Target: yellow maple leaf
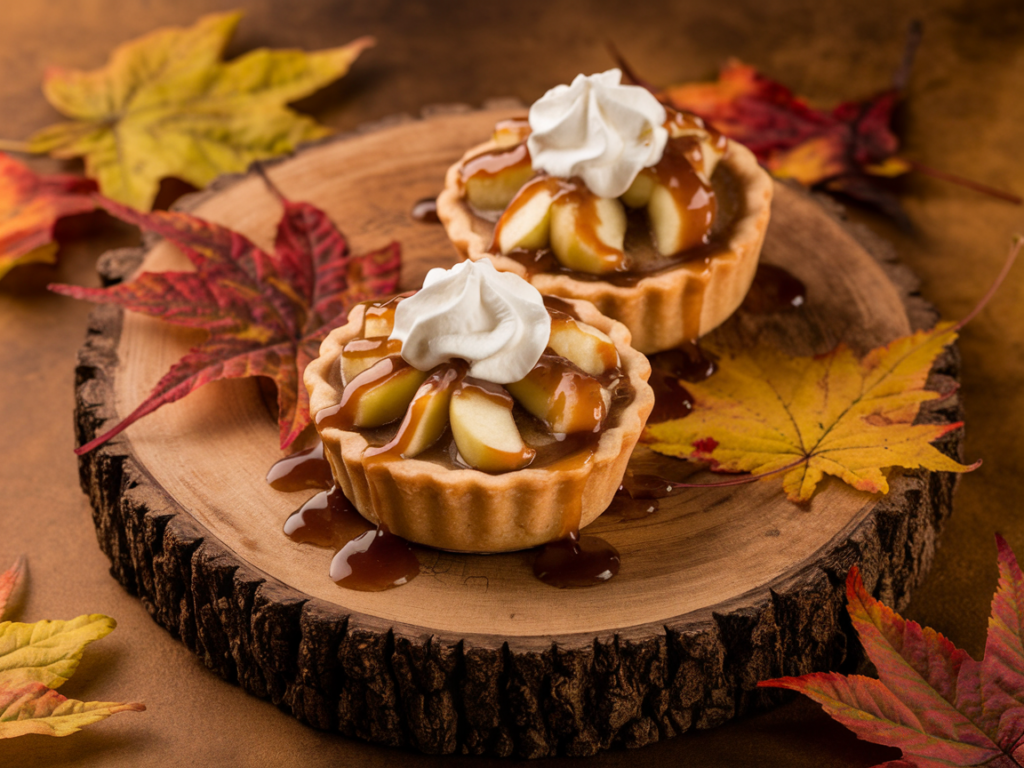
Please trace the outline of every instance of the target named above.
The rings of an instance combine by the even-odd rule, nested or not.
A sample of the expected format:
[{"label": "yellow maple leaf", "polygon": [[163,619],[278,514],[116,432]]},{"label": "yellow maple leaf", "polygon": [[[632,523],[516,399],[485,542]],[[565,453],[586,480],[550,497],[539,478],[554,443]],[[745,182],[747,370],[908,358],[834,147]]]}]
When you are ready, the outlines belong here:
[{"label": "yellow maple leaf", "polygon": [[[0,622],[0,739],[11,738],[29,733],[57,736],[70,735],[84,726],[122,711],[143,711],[146,707],[139,703],[100,702],[84,702],[68,699],[54,690],[68,680],[76,670],[87,645],[106,636],[115,628],[116,622],[108,616],[93,614],[80,616],[70,621],[40,621],[32,624],[8,621]],[[14,591],[24,570],[23,560],[0,576],[0,617],[7,597]]]},{"label": "yellow maple leaf", "polygon": [[242,14],[235,12],[204,16],[191,28],[163,28],[117,48],[106,67],[87,72],[55,68],[47,71],[43,91],[53,107],[74,120],[42,129],[29,140],[30,150],[62,158],[85,156],[87,174],[98,181],[104,195],[141,209],[151,208],[161,178],[177,177],[203,188],[219,174],[244,171],[252,162],[293,151],[299,143],[325,136],[330,130],[286,107],[344,75],[358,55],[375,41],[364,36],[342,47],[316,52],[258,49],[226,63],[220,58]]},{"label": "yellow maple leaf", "polygon": [[707,461],[718,471],[764,474],[785,471],[783,486],[791,501],[808,501],[825,474],[836,476],[861,491],[887,493],[888,486],[883,469],[894,466],[956,472],[973,470],[941,453],[930,443],[963,424],[914,424],[921,405],[943,395],[924,388],[934,360],[957,336],[953,323],[941,323],[933,329],[902,337],[859,358],[844,344],[826,355],[794,358],[763,344],[740,352],[707,347],[719,360],[718,371],[705,382],[685,385],[695,403],[690,416],[647,426],[644,439],[654,451],[672,456]]}]

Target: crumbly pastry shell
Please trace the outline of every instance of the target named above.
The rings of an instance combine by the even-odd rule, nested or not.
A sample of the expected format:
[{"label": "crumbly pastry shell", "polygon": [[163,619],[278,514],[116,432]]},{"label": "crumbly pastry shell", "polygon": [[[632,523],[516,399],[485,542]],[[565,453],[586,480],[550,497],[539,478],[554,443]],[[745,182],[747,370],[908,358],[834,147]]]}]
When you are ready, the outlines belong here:
[{"label": "crumbly pastry shell", "polygon": [[727,240],[706,259],[696,259],[642,278],[634,285],[622,286],[599,280],[579,280],[566,274],[542,273],[528,275],[525,267],[510,257],[488,253],[494,226],[474,215],[464,201],[464,187],[459,170],[467,160],[482,153],[501,148],[493,141],[471,148],[446,174],[445,188],[437,200],[437,212],[451,241],[465,259],[489,258],[498,270],[513,272],[529,280],[543,294],[590,301],[602,313],[623,323],[631,331],[633,347],[646,355],[672,348],[704,335],[725,321],[741,304],[753,279],[769,221],[774,183],[747,148],[732,140],[716,171],[732,174],[739,192],[738,209]]},{"label": "crumbly pastry shell", "polygon": [[[615,344],[622,368],[634,393],[633,400],[621,407],[615,425],[603,431],[586,462],[576,453],[545,468],[530,468],[494,475],[468,468],[451,468],[423,460],[406,459],[383,462],[364,461],[363,454],[369,444],[363,434],[331,427],[319,429],[335,480],[346,496],[366,519],[374,523],[383,521],[390,530],[408,540],[446,550],[470,552],[504,552],[533,547],[561,537],[574,527],[575,509],[580,509],[579,528],[589,525],[609,506],[626,470],[626,466],[654,404],[653,392],[647,383],[651,368],[646,358],[630,346],[630,335],[625,326],[604,316],[585,302],[573,301],[574,309],[582,320],[607,334]],[[305,376],[312,415],[341,401],[339,359],[343,345],[360,333],[365,307],[354,308],[346,325],[332,331],[322,344],[319,358],[307,366]]]}]

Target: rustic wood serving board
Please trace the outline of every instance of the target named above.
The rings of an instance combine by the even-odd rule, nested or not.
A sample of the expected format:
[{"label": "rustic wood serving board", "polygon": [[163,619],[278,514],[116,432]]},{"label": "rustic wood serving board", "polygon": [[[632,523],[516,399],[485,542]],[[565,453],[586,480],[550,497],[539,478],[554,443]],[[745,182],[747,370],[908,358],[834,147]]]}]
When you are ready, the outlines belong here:
[{"label": "rustic wood serving board", "polygon": [[[808,506],[787,502],[777,478],[737,487],[694,490],[663,500],[656,514],[633,520],[614,507],[588,529],[614,544],[622,554],[621,574],[605,586],[584,590],[556,590],[531,577],[531,553],[479,556],[427,552],[421,575],[405,587],[381,593],[344,591],[327,578],[332,551],[293,543],[281,533],[282,522],[311,494],[283,494],[268,488],[263,478],[279,453],[276,424],[254,379],[211,384],[133,425],[119,438],[81,459],[81,480],[92,500],[98,537],[117,579],[216,672],[311,724],[368,740],[430,752],[539,756],[555,754],[586,755],[615,745],[638,746],[695,728],[707,728],[778,699],[778,693],[756,690],[757,680],[836,667],[849,656],[842,584],[849,566],[860,563],[869,587],[889,602],[902,606],[930,564],[937,533],[950,511],[954,477],[923,472],[894,474],[888,497],[869,496],[828,479]],[[401,120],[315,146],[269,168],[270,176],[287,197],[314,202],[339,222],[357,252],[397,239],[404,249],[403,288],[417,287],[429,267],[451,265],[456,257],[441,227],[411,220],[413,202],[438,193],[447,166],[488,134],[495,121],[521,110],[441,111],[423,120]],[[841,339],[862,351],[935,321],[932,311],[914,294],[915,282],[866,237],[805,193],[778,185],[763,260],[784,267],[807,285],[808,302],[801,310],[761,316],[740,313],[715,333],[736,343],[772,343],[801,354],[827,351]],[[97,309],[78,366],[77,438],[83,443],[130,411],[198,336],[148,318],[103,306]],[[185,204],[193,213],[237,229],[269,249],[281,209],[258,176],[226,179]],[[188,268],[185,259],[166,242],[139,252],[114,252],[104,261],[108,279],[119,279],[141,262],[149,270]],[[690,468],[639,448],[633,468],[681,478]],[[953,397],[924,418],[956,418],[959,406]],[[955,354],[947,354],[934,375],[957,376]],[[941,447],[958,454],[958,435]],[[716,480],[704,472],[691,481]]]}]

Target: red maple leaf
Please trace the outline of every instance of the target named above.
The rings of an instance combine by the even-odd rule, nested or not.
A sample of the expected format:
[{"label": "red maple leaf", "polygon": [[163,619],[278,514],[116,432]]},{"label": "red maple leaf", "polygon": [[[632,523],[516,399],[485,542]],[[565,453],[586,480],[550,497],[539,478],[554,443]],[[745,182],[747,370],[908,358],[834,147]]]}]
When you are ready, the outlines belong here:
[{"label": "red maple leaf", "polygon": [[57,246],[53,241],[54,226],[60,218],[93,210],[97,207],[92,195],[97,185],[91,180],[71,175],[39,175],[5,154],[0,153],[0,279],[15,266],[31,262],[53,263],[56,259]]},{"label": "red maple leaf", "polygon": [[401,255],[397,242],[363,255],[351,256],[346,239],[324,213],[309,203],[294,203],[279,197],[285,209],[277,230],[274,255],[267,254],[241,234],[182,212],[142,213],[104,198],[102,205],[116,217],[163,237],[179,247],[196,268],[195,272],[145,272],[130,282],[103,289],[64,285],[49,286],[57,293],[101,303],[111,303],[179,325],[209,331],[208,338],[185,355],[162,378],[147,398],[117,426],[75,450],[80,456],[110,439],[140,418],[213,380],[264,375],[277,385],[281,448],[287,448],[310,422],[307,393],[301,379],[307,363],[318,355],[320,343],[331,329],[344,323],[351,306],[397,290]]},{"label": "red maple leaf", "polygon": [[992,768],[1020,768],[1024,763],[1024,577],[1008,544],[997,535],[1000,578],[992,609],[983,661],[977,662],[938,632],[905,619],[867,594],[857,567],[852,568],[847,580],[848,610],[865,651],[877,670],[878,679],[825,672],[763,681],[760,686],[785,688],[803,693],[822,705],[828,714],[865,740],[900,748],[904,759],[883,764],[887,768],[930,768],[983,765]]},{"label": "red maple leaf", "polygon": [[889,126],[902,93],[894,87],[865,100],[845,102],[828,111],[816,110],[785,86],[764,76],[753,67],[731,59],[722,69],[717,82],[679,85],[667,88],[661,96],[673,106],[699,115],[724,134],[750,148],[766,168],[779,178],[791,178],[806,186],[821,185],[873,204],[893,215],[901,216],[898,204],[892,194],[870,181],[869,176],[891,177],[911,170],[912,164],[895,156],[900,143]]}]

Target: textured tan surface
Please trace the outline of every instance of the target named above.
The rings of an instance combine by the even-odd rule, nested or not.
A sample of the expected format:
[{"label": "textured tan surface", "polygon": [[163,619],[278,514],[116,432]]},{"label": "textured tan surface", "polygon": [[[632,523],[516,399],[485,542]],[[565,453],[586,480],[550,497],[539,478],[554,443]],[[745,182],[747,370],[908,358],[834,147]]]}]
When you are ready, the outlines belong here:
[{"label": "textured tan surface", "polygon": [[[596,3],[582,16],[576,3],[460,4],[444,16],[425,3],[145,2],[67,0],[58,3],[0,3],[0,136],[19,139],[56,118],[38,91],[44,65],[98,66],[114,44],[166,23],[184,23],[213,8],[249,7],[233,52],[260,45],[317,47],[340,43],[365,33],[378,34],[382,45],[357,64],[350,78],[309,101],[309,108],[340,129],[440,101],[479,104],[496,95],[532,100],[554,83],[609,66],[602,44],[610,35],[643,73],[666,82],[708,77],[726,56],[736,54],[825,105],[886,87],[910,17],[921,16],[926,29],[902,122],[907,156],[1021,193],[1024,174],[1024,14],[1016,2],[905,2],[870,4],[776,2],[642,4]],[[84,665],[62,691],[78,698],[144,700],[147,714],[122,714],[62,741],[31,736],[0,746],[4,762],[43,766],[265,766],[288,762],[311,766],[442,765],[442,760],[406,755],[315,732],[209,673],[106,574],[107,561],[96,547],[87,501],[78,490],[72,442],[73,365],[89,307],[42,291],[50,279],[95,284],[92,260],[107,247],[133,242],[131,230],[106,228],[70,234],[59,270],[35,266],[0,283],[0,420],[5,447],[0,467],[0,559],[28,554],[32,584],[20,617],[31,620],[105,611],[121,622],[117,632],[89,650]],[[989,597],[995,585],[993,531],[1000,530],[1024,553],[1020,432],[1024,401],[1024,316],[1020,271],[963,335],[963,391],[968,414],[967,457],[984,457],[985,465],[961,484],[955,512],[929,578],[906,613],[937,628],[976,655],[982,650]],[[923,293],[949,318],[964,314],[998,271],[1012,232],[1024,229],[1024,210],[919,176],[907,182],[903,201],[917,229],[906,236],[869,215],[862,218],[895,243],[902,258],[923,277]],[[897,753],[864,744],[803,701],[770,713],[647,748],[641,753],[607,753],[590,760],[592,766],[629,765],[640,759],[654,765],[870,766]]]}]

